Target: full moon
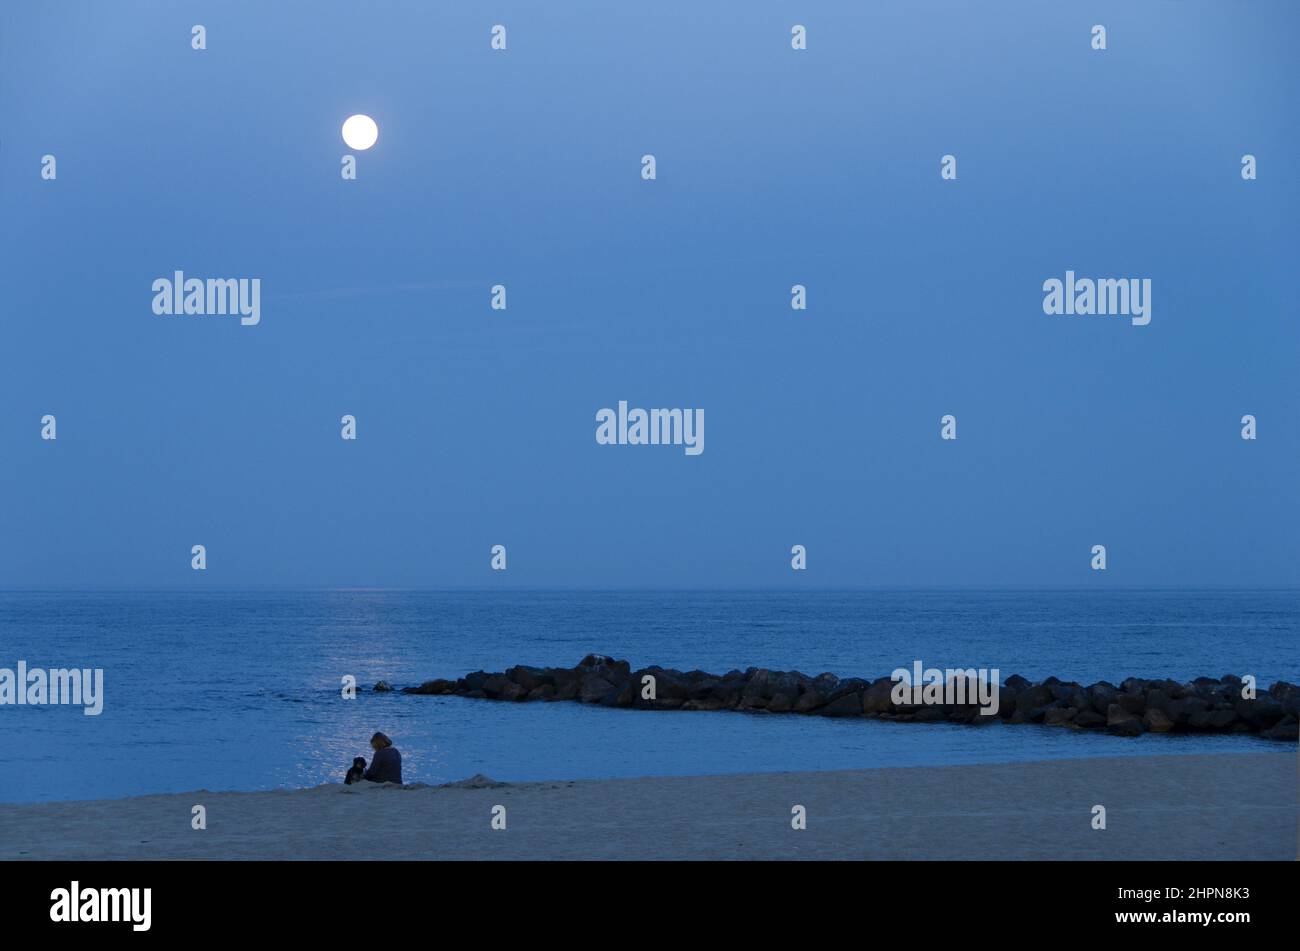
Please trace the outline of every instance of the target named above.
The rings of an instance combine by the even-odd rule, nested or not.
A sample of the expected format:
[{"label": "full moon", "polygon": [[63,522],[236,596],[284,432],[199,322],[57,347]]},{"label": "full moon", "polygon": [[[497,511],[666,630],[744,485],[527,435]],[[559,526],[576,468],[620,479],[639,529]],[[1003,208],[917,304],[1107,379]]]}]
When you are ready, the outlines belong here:
[{"label": "full moon", "polygon": [[357,114],[346,119],[342,127],[342,137],[349,148],[361,151],[371,148],[377,140],[378,134],[378,127],[374,120],[367,115]]}]

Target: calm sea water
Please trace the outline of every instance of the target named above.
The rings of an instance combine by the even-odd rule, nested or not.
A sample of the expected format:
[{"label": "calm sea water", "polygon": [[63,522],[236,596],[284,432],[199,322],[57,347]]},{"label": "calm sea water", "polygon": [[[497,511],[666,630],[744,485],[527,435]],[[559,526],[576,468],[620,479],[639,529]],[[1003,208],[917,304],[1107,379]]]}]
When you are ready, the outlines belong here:
[{"label": "calm sea water", "polygon": [[636,712],[565,704],[518,704],[364,692],[351,702],[340,699],[340,677],[352,673],[366,688],[382,678],[398,686],[521,663],[572,666],[592,650],[647,664],[718,671],[753,666],[876,677],[919,659],[930,666],[991,667],[1037,679],[1051,674],[1082,681],[1254,673],[1261,684],[1300,679],[1300,591],[1150,591],[558,592],[424,592],[367,590],[191,593],[0,593],[0,667],[104,667],[106,706],[98,718],[69,707],[0,707],[0,802],[101,798],[197,789],[247,790],[337,782],[354,755],[368,755],[367,738],[377,729],[390,734],[402,751],[407,781],[445,782],[481,772],[506,781],[1017,761],[1078,756],[1280,748],[1256,738],[1151,736],[1128,740],[1036,726],[964,727],[729,713]]}]

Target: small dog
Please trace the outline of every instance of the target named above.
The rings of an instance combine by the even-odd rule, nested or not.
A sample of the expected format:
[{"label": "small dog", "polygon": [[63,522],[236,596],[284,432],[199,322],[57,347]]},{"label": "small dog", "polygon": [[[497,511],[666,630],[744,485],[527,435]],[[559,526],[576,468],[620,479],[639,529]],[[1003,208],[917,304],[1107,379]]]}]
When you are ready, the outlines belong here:
[{"label": "small dog", "polygon": [[345,784],[349,785],[363,781],[366,767],[366,760],[362,757],[356,757],[351,768],[347,772],[345,778]]}]

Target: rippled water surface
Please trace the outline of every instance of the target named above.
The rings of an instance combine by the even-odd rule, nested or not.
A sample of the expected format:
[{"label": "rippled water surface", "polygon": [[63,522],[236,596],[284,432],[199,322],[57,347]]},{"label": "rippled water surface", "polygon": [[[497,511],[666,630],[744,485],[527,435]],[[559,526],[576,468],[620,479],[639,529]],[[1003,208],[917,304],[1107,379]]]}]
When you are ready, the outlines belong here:
[{"label": "rippled water surface", "polygon": [[1054,757],[1277,748],[1254,737],[1143,736],[1135,741],[1035,726],[970,727],[730,713],[636,712],[563,703],[517,704],[363,692],[352,702],[340,699],[340,677],[351,673],[366,688],[381,678],[397,685],[521,663],[571,666],[591,650],[647,664],[722,671],[753,666],[876,677],[919,659],[928,666],[990,667],[1036,679],[1052,674],[1081,681],[1253,673],[1262,684],[1300,678],[1300,591],[1077,591],[903,590],[834,592],[507,592],[313,591],[190,593],[0,593],[0,667],[103,667],[106,705],[98,718],[67,707],[0,707],[0,802],[98,798],[195,789],[255,789],[338,781],[353,755],[370,755],[365,741],[377,729],[390,734],[402,751],[407,781],[443,782],[480,772],[505,780],[861,768],[877,766],[1030,760]]}]

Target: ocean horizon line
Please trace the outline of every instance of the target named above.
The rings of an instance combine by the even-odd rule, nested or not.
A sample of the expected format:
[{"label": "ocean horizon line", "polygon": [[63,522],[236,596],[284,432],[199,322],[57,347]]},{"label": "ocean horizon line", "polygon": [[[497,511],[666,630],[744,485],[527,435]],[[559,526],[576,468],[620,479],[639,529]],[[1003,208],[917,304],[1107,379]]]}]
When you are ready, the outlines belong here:
[{"label": "ocean horizon line", "polygon": [[0,595],[12,594],[195,593],[527,593],[657,593],[661,594],[738,593],[875,593],[898,592],[1130,592],[1258,591],[1263,592],[1300,592],[1300,584],[1146,584],[1120,585],[1074,584],[904,584],[807,586],[784,583],[771,585],[666,585],[660,586],[610,585],[345,585],[292,584],[54,585],[46,586],[0,585]]}]

